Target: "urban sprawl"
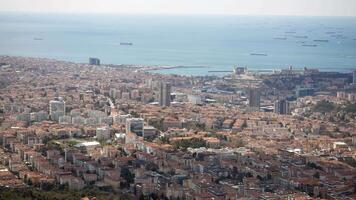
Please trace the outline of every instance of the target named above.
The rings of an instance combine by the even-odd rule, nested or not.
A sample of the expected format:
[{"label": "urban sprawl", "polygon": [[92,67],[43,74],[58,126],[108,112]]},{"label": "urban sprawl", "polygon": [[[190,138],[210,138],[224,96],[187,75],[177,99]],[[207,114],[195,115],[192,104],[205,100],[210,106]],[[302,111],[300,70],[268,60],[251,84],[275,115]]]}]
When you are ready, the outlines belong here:
[{"label": "urban sprawl", "polygon": [[317,199],[344,200],[356,198],[356,73],[322,72],[316,69],[295,69],[291,67],[270,73],[253,72],[243,67],[235,67],[232,73],[224,76],[185,76],[156,74],[150,66],[101,65],[99,59],[90,58],[88,64],[67,62],[48,59],[0,56],[0,188],[11,188],[17,191],[33,189],[32,194],[54,190],[71,192],[96,191],[83,195],[81,199],[152,199],[183,200],[286,199],[290,200]]}]

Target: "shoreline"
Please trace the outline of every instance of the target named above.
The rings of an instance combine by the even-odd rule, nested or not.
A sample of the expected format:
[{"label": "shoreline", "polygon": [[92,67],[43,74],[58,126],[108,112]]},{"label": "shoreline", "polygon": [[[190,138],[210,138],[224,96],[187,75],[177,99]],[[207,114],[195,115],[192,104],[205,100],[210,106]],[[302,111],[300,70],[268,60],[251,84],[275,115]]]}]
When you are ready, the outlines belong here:
[{"label": "shoreline", "polygon": [[[192,66],[176,65],[152,65],[130,64],[119,64],[107,63],[103,63],[100,65],[90,65],[93,66],[116,67],[132,68],[145,73],[150,73],[166,75],[194,76],[215,76],[227,75],[233,73],[234,66],[231,66],[231,70],[226,69],[224,68],[220,69],[209,66],[198,66],[190,65]],[[89,65],[89,63],[79,62],[74,61],[57,59],[53,58],[39,57],[17,56],[7,55],[0,55],[0,58],[17,58],[28,59],[49,61],[56,62],[61,62],[70,64],[74,64]],[[274,71],[279,72],[288,69],[288,66],[284,67],[277,67],[273,69],[269,67],[264,68],[262,67],[247,67],[249,72],[258,73],[273,73]],[[340,69],[331,69],[323,67],[306,67],[309,69],[315,69],[321,72],[328,72],[347,73],[351,73],[356,70],[356,68]],[[198,75],[190,73],[182,74],[184,73],[168,73],[172,71],[179,69],[208,69],[205,71],[199,71],[203,74]],[[293,66],[293,70],[298,70],[296,71],[304,70],[304,67],[297,67]]]}]

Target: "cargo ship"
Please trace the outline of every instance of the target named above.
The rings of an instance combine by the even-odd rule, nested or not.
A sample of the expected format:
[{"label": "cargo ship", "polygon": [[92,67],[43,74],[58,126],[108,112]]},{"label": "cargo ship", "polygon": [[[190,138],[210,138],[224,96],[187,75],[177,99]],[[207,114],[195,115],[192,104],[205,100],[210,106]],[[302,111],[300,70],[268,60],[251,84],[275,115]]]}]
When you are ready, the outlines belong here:
[{"label": "cargo ship", "polygon": [[295,36],[295,38],[301,38],[305,39],[309,37],[307,36]]},{"label": "cargo ship", "polygon": [[287,38],[285,37],[276,37],[273,39],[278,40],[287,40]]},{"label": "cargo ship", "polygon": [[133,45],[133,43],[129,42],[121,42],[120,45],[125,45],[129,46]]},{"label": "cargo ship", "polygon": [[317,47],[319,45],[313,44],[304,44],[301,46],[308,47]]},{"label": "cargo ship", "polygon": [[314,42],[329,42],[329,40],[325,40],[317,39],[318,40],[314,40]]},{"label": "cargo ship", "polygon": [[250,53],[251,56],[269,56],[267,54],[263,53]]}]

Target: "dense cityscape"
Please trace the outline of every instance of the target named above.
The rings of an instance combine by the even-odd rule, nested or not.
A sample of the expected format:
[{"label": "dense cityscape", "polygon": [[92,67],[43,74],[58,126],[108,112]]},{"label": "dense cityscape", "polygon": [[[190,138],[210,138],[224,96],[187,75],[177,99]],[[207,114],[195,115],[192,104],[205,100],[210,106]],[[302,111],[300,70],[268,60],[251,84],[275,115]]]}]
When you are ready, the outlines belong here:
[{"label": "dense cityscape", "polygon": [[233,72],[222,76],[191,76],[165,75],[154,72],[160,67],[115,65],[101,64],[98,58],[90,58],[88,63],[76,63],[47,59],[20,57],[0,56],[0,183],[1,199],[16,199],[22,197],[33,199],[50,199],[55,196],[59,199],[156,199],[181,200],[286,199],[290,200],[317,199],[343,200],[356,198],[356,72],[345,73],[320,71],[314,68],[295,69],[291,67],[269,73],[256,72],[244,67],[232,67]]}]

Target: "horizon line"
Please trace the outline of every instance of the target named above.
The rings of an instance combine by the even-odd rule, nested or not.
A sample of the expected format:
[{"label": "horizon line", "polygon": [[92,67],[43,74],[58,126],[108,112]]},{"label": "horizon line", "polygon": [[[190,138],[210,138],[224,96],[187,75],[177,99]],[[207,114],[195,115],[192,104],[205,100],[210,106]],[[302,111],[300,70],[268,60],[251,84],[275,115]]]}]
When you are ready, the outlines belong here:
[{"label": "horizon line", "polygon": [[159,12],[161,13],[145,12],[138,13],[132,12],[81,12],[51,11],[24,11],[4,10],[0,10],[0,14],[34,14],[57,15],[138,15],[145,16],[150,15],[155,16],[153,15],[160,16],[239,16],[268,17],[339,17],[352,18],[356,17],[356,15],[308,15],[286,14],[262,14],[230,13],[171,13]]}]

